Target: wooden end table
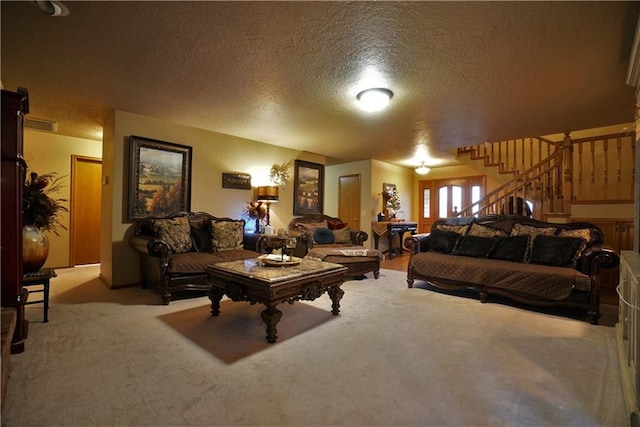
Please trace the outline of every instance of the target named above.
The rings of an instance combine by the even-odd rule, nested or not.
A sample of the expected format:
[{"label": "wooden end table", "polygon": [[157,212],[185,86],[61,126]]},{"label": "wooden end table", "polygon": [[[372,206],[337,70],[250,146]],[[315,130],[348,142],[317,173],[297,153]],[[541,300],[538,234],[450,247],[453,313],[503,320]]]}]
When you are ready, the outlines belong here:
[{"label": "wooden end table", "polygon": [[233,301],[247,301],[252,304],[261,303],[267,307],[260,315],[266,326],[266,338],[269,343],[273,343],[278,339],[276,326],[282,316],[282,312],[275,307],[285,301],[291,304],[299,300],[314,300],[327,292],[332,302],[332,315],[339,315],[340,300],[345,293],[340,287],[344,281],[344,274],[348,269],[339,264],[303,259],[297,265],[272,267],[264,265],[260,258],[254,259],[217,263],[207,267],[208,280],[211,287],[209,294],[212,316],[218,316],[220,312],[220,301],[225,294]]}]

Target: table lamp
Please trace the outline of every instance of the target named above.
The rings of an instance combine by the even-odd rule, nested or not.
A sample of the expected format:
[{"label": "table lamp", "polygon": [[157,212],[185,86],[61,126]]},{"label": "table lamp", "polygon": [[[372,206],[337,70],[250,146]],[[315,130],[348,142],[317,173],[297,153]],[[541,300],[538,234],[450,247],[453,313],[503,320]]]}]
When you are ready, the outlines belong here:
[{"label": "table lamp", "polygon": [[275,186],[261,186],[257,188],[257,201],[265,203],[267,208],[266,219],[266,225],[269,226],[270,224],[270,203],[277,203],[279,199],[279,195],[278,193],[279,187]]}]

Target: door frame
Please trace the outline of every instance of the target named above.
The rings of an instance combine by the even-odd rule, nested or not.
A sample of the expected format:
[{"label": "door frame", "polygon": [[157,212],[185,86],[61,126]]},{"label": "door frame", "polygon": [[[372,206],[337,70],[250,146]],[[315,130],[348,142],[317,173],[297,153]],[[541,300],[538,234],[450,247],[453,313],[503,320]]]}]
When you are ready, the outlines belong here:
[{"label": "door frame", "polygon": [[69,214],[70,218],[69,237],[69,261],[70,267],[75,267],[75,240],[76,228],[74,212],[75,212],[76,197],[74,197],[76,188],[75,180],[76,178],[76,165],[78,161],[92,162],[102,164],[102,158],[79,155],[71,155],[71,173],[70,204]]}]

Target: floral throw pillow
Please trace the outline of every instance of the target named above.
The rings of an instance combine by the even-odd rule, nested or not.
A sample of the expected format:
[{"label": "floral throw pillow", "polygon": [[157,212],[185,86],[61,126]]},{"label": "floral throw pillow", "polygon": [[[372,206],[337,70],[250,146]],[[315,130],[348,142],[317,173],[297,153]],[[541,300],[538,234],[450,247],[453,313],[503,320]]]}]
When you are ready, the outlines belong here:
[{"label": "floral throw pillow", "polygon": [[592,229],[575,229],[573,230],[561,230],[558,236],[565,237],[576,237],[584,239],[587,245],[589,245],[595,240],[596,240],[592,234]]},{"label": "floral throw pillow", "polygon": [[555,235],[557,228],[555,227],[538,227],[515,223],[510,233],[510,236],[528,235],[532,237],[532,239],[539,235]]},{"label": "floral throw pillow", "polygon": [[167,219],[155,219],[153,223],[154,233],[157,237],[166,242],[174,253],[182,253],[192,251],[192,245],[189,220],[186,216]]},{"label": "floral throw pillow", "polygon": [[211,220],[211,237],[212,251],[216,252],[243,249],[244,225],[243,221],[219,221]]},{"label": "floral throw pillow", "polygon": [[461,235],[466,235],[470,227],[469,225],[456,225],[442,224],[438,224],[435,226],[437,229],[455,232]]},{"label": "floral throw pillow", "polygon": [[507,237],[507,233],[505,231],[476,223],[472,223],[466,235],[492,238],[497,237]]},{"label": "floral throw pillow", "polygon": [[349,227],[345,227],[347,228],[336,229],[332,230],[334,237],[334,242],[337,243],[352,243],[351,236],[351,232]]}]

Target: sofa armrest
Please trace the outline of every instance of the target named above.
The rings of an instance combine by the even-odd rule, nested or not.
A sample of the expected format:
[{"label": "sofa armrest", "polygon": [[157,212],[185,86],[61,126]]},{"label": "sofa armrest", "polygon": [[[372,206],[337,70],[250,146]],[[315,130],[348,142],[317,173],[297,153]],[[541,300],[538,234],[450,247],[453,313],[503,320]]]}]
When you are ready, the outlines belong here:
[{"label": "sofa armrest", "polygon": [[140,235],[132,238],[129,242],[131,247],[143,255],[160,258],[161,265],[164,269],[168,266],[172,255],[172,251],[168,244],[162,240],[151,236]]},{"label": "sofa armrest", "polygon": [[614,268],[618,266],[620,259],[618,254],[612,249],[598,246],[590,247],[584,250],[577,262],[577,269],[583,273],[592,277],[599,274],[601,268]]},{"label": "sofa armrest", "polygon": [[351,230],[350,233],[352,242],[356,245],[361,246],[363,246],[363,243],[368,240],[368,233],[367,233],[363,231],[355,231]]},{"label": "sofa armrest", "polygon": [[299,235],[296,238],[300,247],[303,248],[302,250],[305,254],[309,252],[313,247],[313,236],[308,233],[303,231],[299,231]]},{"label": "sofa armrest", "polygon": [[429,247],[430,233],[422,233],[420,234],[415,234],[407,237],[404,242],[404,246],[409,250],[411,254],[422,252],[427,252]]},{"label": "sofa armrest", "polygon": [[139,235],[141,236],[135,236],[129,240],[129,243],[132,248],[138,252],[149,256],[149,252],[148,245],[149,241],[153,240],[152,236]]}]

